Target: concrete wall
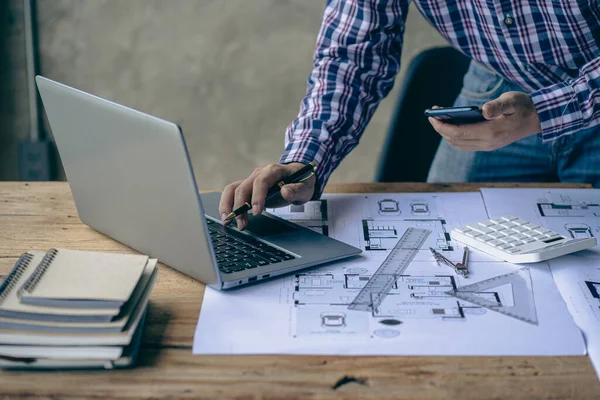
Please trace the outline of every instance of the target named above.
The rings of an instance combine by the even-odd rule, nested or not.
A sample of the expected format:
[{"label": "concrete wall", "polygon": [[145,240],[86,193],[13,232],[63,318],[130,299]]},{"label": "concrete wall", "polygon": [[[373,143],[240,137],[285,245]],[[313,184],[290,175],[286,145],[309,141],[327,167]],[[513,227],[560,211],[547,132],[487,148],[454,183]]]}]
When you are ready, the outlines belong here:
[{"label": "concrete wall", "polygon": [[[296,114],[305,90],[305,81],[310,71],[316,35],[320,25],[325,0],[37,0],[42,72],[47,76],[78,88],[178,123],[185,133],[200,188],[220,189],[230,181],[244,178],[253,168],[277,160],[283,148],[283,131]],[[378,110],[360,145],[333,175],[333,182],[371,181],[395,101],[396,89]],[[422,49],[444,43],[413,7],[409,19],[403,65]]]},{"label": "concrete wall", "polygon": [[25,58],[22,9],[21,1],[15,0],[1,0],[0,5],[0,180],[18,180],[17,162],[18,142],[28,137],[28,126],[25,69]]}]

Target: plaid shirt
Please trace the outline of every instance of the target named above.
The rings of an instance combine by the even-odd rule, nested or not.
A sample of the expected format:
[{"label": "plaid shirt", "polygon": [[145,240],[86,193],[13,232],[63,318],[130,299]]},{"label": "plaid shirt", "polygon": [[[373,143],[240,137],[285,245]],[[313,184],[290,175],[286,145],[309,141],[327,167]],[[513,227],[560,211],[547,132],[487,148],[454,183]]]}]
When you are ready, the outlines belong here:
[{"label": "plaid shirt", "polygon": [[[464,53],[530,93],[541,121],[543,141],[549,141],[600,124],[600,2],[596,0],[415,0],[416,6],[428,21],[454,46]],[[390,91],[399,68],[406,19],[410,0],[328,0],[314,55],[314,68],[308,79],[307,91],[298,116],[289,126],[286,133],[286,148],[281,158],[281,163],[317,161],[318,165],[316,197],[320,195],[331,173],[356,145],[378,104]]]}]

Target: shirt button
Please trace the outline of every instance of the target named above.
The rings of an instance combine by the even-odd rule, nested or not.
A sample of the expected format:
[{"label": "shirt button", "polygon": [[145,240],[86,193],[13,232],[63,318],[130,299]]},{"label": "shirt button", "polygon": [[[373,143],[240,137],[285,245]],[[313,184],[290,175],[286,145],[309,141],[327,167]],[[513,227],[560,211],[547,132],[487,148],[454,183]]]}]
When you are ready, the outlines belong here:
[{"label": "shirt button", "polygon": [[512,26],[514,23],[514,16],[513,18],[512,14],[506,14],[505,16],[504,23],[508,26]]}]

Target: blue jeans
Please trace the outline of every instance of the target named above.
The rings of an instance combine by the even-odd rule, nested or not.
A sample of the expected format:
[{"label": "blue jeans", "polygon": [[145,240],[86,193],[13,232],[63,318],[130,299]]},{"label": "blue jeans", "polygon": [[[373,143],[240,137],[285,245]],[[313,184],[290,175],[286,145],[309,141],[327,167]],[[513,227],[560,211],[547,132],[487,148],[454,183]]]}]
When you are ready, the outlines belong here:
[{"label": "blue jeans", "polygon": [[[564,182],[591,183],[595,187],[600,187],[600,126],[566,136],[549,143],[543,143],[537,135],[530,136],[494,151],[465,152],[451,147],[444,139],[440,144],[429,172],[427,182]],[[495,99],[506,91],[524,91],[520,88],[509,82],[475,62],[471,62],[469,69],[464,78],[463,88],[455,102],[455,106],[482,105],[486,102]]]}]

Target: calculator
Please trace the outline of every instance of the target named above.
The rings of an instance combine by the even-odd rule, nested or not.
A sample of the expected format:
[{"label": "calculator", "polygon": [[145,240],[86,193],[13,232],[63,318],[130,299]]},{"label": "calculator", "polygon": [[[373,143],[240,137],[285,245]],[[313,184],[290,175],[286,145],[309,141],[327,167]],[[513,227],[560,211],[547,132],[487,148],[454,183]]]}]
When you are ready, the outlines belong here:
[{"label": "calculator", "polygon": [[597,246],[596,238],[592,236],[583,238],[568,238],[558,233],[514,216],[506,216],[476,223],[453,229],[450,234],[452,238],[473,248],[514,264],[538,262]]}]

